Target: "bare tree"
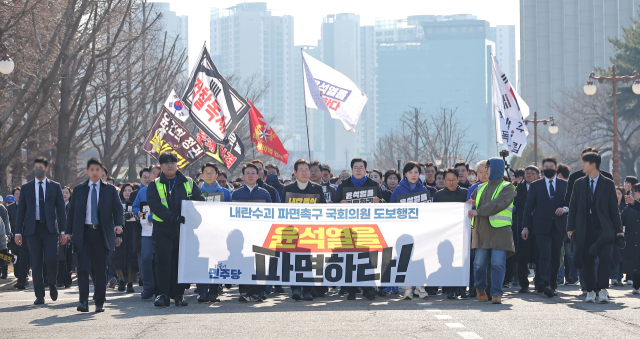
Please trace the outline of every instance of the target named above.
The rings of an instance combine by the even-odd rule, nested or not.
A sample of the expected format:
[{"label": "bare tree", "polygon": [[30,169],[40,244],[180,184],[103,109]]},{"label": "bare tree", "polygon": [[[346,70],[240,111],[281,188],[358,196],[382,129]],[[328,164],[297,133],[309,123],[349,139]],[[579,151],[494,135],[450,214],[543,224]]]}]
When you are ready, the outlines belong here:
[{"label": "bare tree", "polygon": [[[540,137],[544,146],[552,151],[547,153],[554,154],[568,165],[575,165],[580,159],[581,150],[587,146],[598,147],[600,154],[612,151],[613,127],[613,120],[612,111],[606,100],[608,93],[599,90],[594,96],[587,96],[581,91],[575,91],[566,91],[561,102],[552,104],[552,108],[556,111],[556,121],[561,132],[554,136],[545,134]],[[628,119],[618,125],[618,133],[619,137],[621,162],[629,175],[636,175],[635,164],[640,157],[640,122],[636,119]]]},{"label": "bare tree", "polygon": [[398,159],[404,162],[411,160],[421,162],[433,161],[441,155],[454,155],[461,154],[467,163],[474,161],[477,154],[477,144],[467,140],[467,128],[462,127],[460,122],[456,115],[457,109],[442,108],[434,114],[423,113],[420,108],[412,107],[410,111],[405,111],[396,128],[379,139],[374,154],[375,167],[385,169],[396,168]]}]

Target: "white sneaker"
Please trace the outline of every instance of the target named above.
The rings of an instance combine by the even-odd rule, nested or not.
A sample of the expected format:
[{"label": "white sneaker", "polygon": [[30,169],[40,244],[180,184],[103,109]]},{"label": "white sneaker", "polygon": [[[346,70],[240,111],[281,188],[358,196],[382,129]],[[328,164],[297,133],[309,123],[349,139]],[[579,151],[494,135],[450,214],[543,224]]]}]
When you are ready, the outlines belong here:
[{"label": "white sneaker", "polygon": [[631,280],[627,280],[627,285],[632,285],[633,283],[633,281]]},{"label": "white sneaker", "polygon": [[411,287],[408,287],[404,289],[404,299],[407,300],[411,300],[413,297],[413,292]]},{"label": "white sneaker", "polygon": [[587,295],[584,301],[585,302],[589,302],[593,303],[595,302],[596,294],[594,291],[589,291],[591,292],[587,292]]},{"label": "white sneaker", "polygon": [[602,303],[608,303],[609,301],[609,297],[608,293],[606,289],[601,289],[599,293],[599,302]]},{"label": "white sneaker", "polygon": [[414,288],[416,289],[413,289],[413,295],[415,296],[419,296],[420,294],[418,288]]},{"label": "white sneaker", "polygon": [[632,294],[640,294],[640,290],[638,289],[633,289],[632,292]]},{"label": "white sneaker", "polygon": [[424,299],[428,298],[428,294],[425,289],[424,287],[419,287],[417,289],[419,293],[419,298]]}]

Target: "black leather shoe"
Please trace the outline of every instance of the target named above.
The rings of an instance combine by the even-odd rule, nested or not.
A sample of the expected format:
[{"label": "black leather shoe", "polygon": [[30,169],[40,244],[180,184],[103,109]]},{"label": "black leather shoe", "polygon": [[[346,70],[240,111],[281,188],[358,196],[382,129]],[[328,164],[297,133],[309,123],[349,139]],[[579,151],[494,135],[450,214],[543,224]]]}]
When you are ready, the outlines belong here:
[{"label": "black leather shoe", "polygon": [[52,286],[49,286],[50,294],[50,298],[53,300],[51,301],[56,301],[58,297],[58,293],[57,288],[55,285],[50,285]]},{"label": "black leather shoe", "polygon": [[549,286],[548,286],[544,288],[544,291],[543,291],[546,296],[550,298],[554,296],[553,291]]},{"label": "black leather shoe", "polygon": [[356,300],[356,293],[354,292],[349,292],[347,298],[347,300]]},{"label": "black leather shoe", "polygon": [[557,296],[558,295],[557,291],[554,290],[553,292],[553,296]]},{"label": "black leather shoe", "polygon": [[175,306],[188,306],[188,302],[185,301],[183,295],[177,295],[175,298]]},{"label": "black leather shoe", "polygon": [[34,302],[34,305],[38,305],[45,304],[45,301],[43,297],[39,297],[41,298],[37,298]]},{"label": "black leather shoe", "polygon": [[158,307],[166,307],[170,306],[170,300],[168,296],[164,295],[158,295],[154,302],[154,305]]},{"label": "black leather shoe", "polygon": [[77,311],[82,312],[89,312],[88,303],[86,302],[84,303],[79,303],[79,305],[77,307]]},{"label": "black leather shoe", "polygon": [[23,283],[18,282],[18,283],[15,284],[14,287],[19,290],[24,290],[26,289],[26,285]]},{"label": "black leather shoe", "polygon": [[96,305],[95,310],[96,313],[99,313],[104,312],[104,308],[103,305]]},{"label": "black leather shoe", "polygon": [[530,292],[529,291],[528,287],[522,287],[518,292],[518,294],[522,294]]}]

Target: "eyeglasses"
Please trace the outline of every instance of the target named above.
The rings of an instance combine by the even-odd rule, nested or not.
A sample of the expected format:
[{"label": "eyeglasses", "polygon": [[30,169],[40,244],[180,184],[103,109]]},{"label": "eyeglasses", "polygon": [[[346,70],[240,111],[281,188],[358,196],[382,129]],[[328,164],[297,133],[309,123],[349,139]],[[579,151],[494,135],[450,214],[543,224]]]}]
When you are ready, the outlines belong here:
[{"label": "eyeglasses", "polygon": [[447,179],[444,181],[448,182],[452,182],[450,183],[457,182],[459,181],[455,179],[454,179]]}]

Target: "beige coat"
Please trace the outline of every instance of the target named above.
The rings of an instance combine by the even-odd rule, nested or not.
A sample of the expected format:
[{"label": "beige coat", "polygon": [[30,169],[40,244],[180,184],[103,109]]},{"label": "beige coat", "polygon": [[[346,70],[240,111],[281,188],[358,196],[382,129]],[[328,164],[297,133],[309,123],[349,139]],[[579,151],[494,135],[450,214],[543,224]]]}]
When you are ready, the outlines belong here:
[{"label": "beige coat", "polygon": [[[503,188],[496,199],[490,200],[497,186],[504,181],[503,180],[492,180],[488,181],[488,187],[484,190],[477,209],[474,207],[479,215],[475,217],[475,224],[472,230],[472,249],[492,249],[503,250],[507,252],[507,257],[513,255],[515,251],[511,226],[496,228],[490,226],[489,217],[507,208],[513,201],[515,194],[512,184]],[[471,199],[476,200],[477,189],[471,194]]]}]

